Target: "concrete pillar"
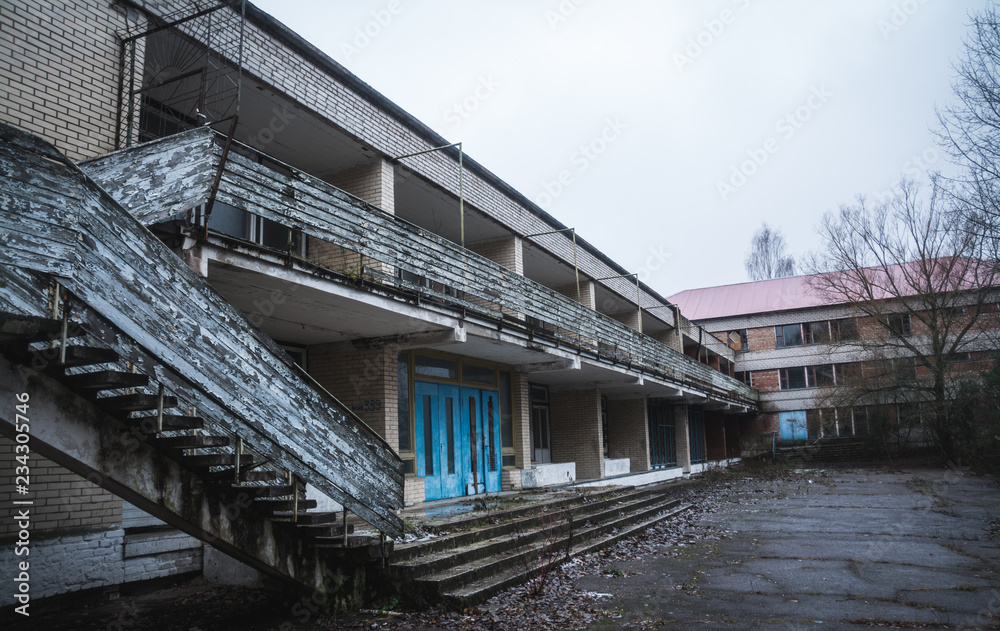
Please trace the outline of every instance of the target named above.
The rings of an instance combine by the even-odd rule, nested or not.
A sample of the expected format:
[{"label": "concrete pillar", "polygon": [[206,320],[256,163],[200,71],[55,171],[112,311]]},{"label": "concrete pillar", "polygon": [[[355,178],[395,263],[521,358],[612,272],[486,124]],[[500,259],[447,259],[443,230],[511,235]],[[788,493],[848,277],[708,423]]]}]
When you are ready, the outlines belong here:
[{"label": "concrete pillar", "polygon": [[553,462],[575,462],[577,480],[596,479],[602,478],[604,474],[603,442],[601,420],[601,399],[599,390],[550,392],[550,426]]},{"label": "concrete pillar", "polygon": [[[467,245],[467,249],[496,263],[519,275],[523,275],[523,247],[522,238],[515,236]],[[525,314],[506,308],[500,308],[501,312],[510,317],[523,321],[525,318]],[[494,309],[498,307],[494,302],[473,298],[469,301]]]},{"label": "concrete pillar", "polygon": [[531,410],[530,389],[527,373],[512,373],[513,425],[514,433],[515,465],[518,469],[531,468]]},{"label": "concrete pillar", "polygon": [[[389,162],[380,159],[373,162],[356,166],[323,178],[326,182],[359,198],[368,203],[389,213],[394,213],[394,170]],[[369,267],[389,276],[395,275],[394,268],[384,263],[362,259],[358,253],[326,242],[310,238],[308,244],[308,256],[310,261],[341,273],[350,274],[360,274],[365,266]]]},{"label": "concrete pillar", "polygon": [[[591,309],[596,309],[595,285],[593,281],[581,278],[580,282],[579,303]],[[578,299],[576,282],[555,288],[556,291],[574,300]]]},{"label": "concrete pillar", "polygon": [[691,460],[689,430],[688,419],[688,406],[684,404],[675,405],[674,412],[677,459],[677,464],[681,467],[684,474],[690,474],[691,470]]},{"label": "concrete pillar", "polygon": [[523,243],[521,238],[517,236],[510,237],[467,245],[467,249],[495,262],[519,275],[523,275]]},{"label": "concrete pillar", "polygon": [[641,315],[640,309],[636,308],[635,310],[631,310],[610,315],[614,319],[637,331],[642,332]]},{"label": "concrete pillar", "polygon": [[394,173],[392,165],[385,160],[380,159],[373,162],[356,166],[322,178],[330,184],[355,196],[389,213],[394,213]]},{"label": "concrete pillar", "polygon": [[623,400],[608,400],[608,441],[610,458],[630,458],[630,472],[643,472],[650,469],[650,456],[648,410],[646,398]]}]

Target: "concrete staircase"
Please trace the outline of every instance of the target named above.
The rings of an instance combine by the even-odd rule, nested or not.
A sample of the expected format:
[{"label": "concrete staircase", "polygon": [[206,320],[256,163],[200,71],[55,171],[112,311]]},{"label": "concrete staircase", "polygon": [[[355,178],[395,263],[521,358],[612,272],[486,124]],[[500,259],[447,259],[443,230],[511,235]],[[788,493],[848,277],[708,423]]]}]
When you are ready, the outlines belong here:
[{"label": "concrete staircase", "polygon": [[597,550],[690,508],[671,498],[667,487],[651,488],[618,488],[525,505],[487,510],[434,528],[440,534],[429,539],[396,545],[390,569],[404,594],[416,605],[442,603],[459,608],[479,603],[509,586],[531,579],[576,556]]},{"label": "concrete staircase", "polygon": [[[334,523],[338,516],[303,513],[314,504],[303,496],[306,482],[384,534],[402,535],[403,465],[390,446],[355,414],[318,385],[268,337],[48,142],[0,123],[0,334],[0,434],[89,480],[153,516],[265,574],[301,589],[336,593],[337,603],[361,593],[365,567],[346,558],[357,556],[368,562],[369,549],[361,548]],[[18,416],[29,416],[16,405],[30,409],[30,434]]]}]

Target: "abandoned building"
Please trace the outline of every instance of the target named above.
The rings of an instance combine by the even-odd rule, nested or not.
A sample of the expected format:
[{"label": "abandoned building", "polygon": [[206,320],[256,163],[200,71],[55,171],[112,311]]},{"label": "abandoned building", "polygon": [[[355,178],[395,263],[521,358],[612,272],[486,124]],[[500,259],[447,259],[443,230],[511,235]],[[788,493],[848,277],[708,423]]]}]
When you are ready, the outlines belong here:
[{"label": "abandoned building", "polygon": [[[679,309],[470,157],[249,2],[177,0],[12,0],[0,8],[0,260],[1,379],[0,470],[5,514],[20,500],[30,500],[32,598],[195,571],[220,563],[219,551],[259,570],[317,588],[333,562],[299,537],[308,510],[349,511],[389,537],[399,537],[403,504],[522,488],[575,483],[644,484],[700,471],[708,462],[739,458],[741,435],[758,408],[757,390],[738,379],[734,345],[687,321]],[[24,443],[30,451],[30,485],[13,490]],[[22,530],[9,518],[0,531],[11,545]],[[0,561],[13,568],[16,547],[4,544]]]},{"label": "abandoned building", "polygon": [[[671,298],[690,319],[713,335],[726,336],[739,344],[736,363],[737,377],[760,392],[760,415],[744,429],[744,435],[788,445],[834,439],[865,439],[877,428],[899,446],[923,444],[927,439],[928,397],[918,392],[931,376],[930,369],[906,344],[886,343],[892,329],[918,349],[929,349],[933,332],[955,344],[955,350],[942,355],[951,382],[976,375],[993,365],[997,348],[998,308],[995,272],[989,271],[966,291],[956,291],[922,307],[917,283],[898,282],[900,299],[886,298],[884,306],[860,307],[827,291],[809,275],[682,291]],[[897,264],[863,271],[879,287],[878,274],[896,274]],[[950,266],[944,259],[940,269],[959,277],[970,273],[967,265]]]}]

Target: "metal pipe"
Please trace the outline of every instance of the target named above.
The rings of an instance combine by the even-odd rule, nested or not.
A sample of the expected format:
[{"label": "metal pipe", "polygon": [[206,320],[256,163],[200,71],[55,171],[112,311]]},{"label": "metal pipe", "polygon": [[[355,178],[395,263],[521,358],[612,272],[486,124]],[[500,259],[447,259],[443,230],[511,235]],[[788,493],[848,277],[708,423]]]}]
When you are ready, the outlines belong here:
[{"label": "metal pipe", "polygon": [[434,152],[454,147],[458,147],[459,185],[459,200],[460,222],[460,245],[465,248],[464,220],[464,172],[463,157],[464,153],[463,149],[462,142],[459,142],[394,157],[392,160],[397,161],[407,158]]},{"label": "metal pipe", "polygon": [[566,228],[561,229],[526,235],[522,238],[526,239],[534,237],[560,233],[568,231],[572,232],[573,254],[577,296],[577,300],[582,303],[582,298],[578,263],[577,242],[575,228]]}]

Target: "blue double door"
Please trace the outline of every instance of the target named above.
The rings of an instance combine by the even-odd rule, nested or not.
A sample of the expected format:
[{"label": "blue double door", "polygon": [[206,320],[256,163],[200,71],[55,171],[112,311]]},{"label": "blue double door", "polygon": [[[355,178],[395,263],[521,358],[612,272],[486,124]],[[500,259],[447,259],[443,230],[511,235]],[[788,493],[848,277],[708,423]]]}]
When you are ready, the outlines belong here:
[{"label": "blue double door", "polygon": [[780,436],[782,442],[800,442],[808,440],[808,432],[806,411],[787,411],[779,412]]},{"label": "blue double door", "polygon": [[414,382],[415,403],[416,473],[424,478],[425,500],[430,500],[499,491],[501,487],[500,474],[501,467],[500,418],[498,391],[427,382]]}]

